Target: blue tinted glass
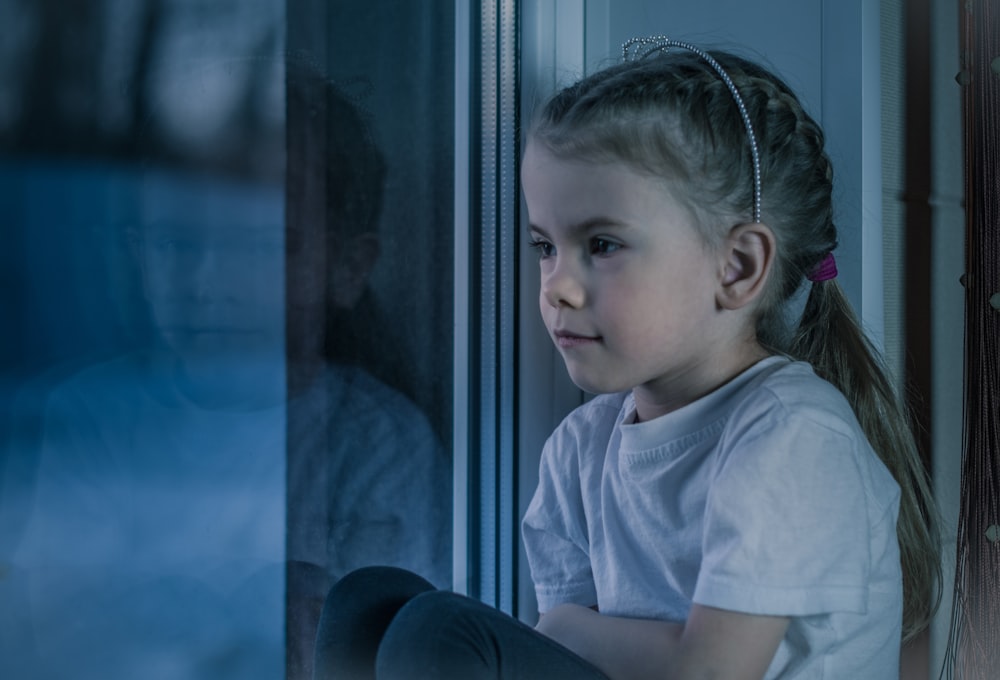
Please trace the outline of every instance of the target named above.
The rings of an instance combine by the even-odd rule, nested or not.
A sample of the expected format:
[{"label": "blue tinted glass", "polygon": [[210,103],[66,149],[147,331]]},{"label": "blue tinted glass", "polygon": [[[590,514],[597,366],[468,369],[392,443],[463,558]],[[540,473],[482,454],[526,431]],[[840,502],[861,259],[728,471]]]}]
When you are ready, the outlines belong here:
[{"label": "blue tinted glass", "polygon": [[[454,20],[450,2],[399,9],[392,2],[100,0],[68,6],[55,0],[0,0],[0,22],[7,34],[0,49],[0,315],[0,676],[15,678],[310,678],[313,640],[324,595],[336,578],[361,565],[396,563],[447,587],[451,583],[452,147]],[[387,50],[405,45],[405,59]]]}]

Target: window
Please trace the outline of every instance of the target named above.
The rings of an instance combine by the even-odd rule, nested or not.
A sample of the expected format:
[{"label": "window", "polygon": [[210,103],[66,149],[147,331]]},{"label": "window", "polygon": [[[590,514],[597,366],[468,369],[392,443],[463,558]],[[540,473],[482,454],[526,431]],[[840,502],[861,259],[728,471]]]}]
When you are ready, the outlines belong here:
[{"label": "window", "polygon": [[454,3],[324,2],[309,0],[89,2],[67,9],[62,3],[3,0],[0,20],[15,37],[0,50],[0,203],[4,208],[3,458],[0,472],[0,668],[10,677],[311,677],[311,646],[324,595],[332,582],[352,568],[375,563],[410,567],[444,588],[452,586],[455,25]]},{"label": "window", "polygon": [[525,248],[518,187],[519,133],[536,105],[559,86],[616,58],[619,43],[638,34],[665,32],[708,45],[745,44],[785,74],[826,127],[840,183],[841,271],[852,299],[877,334],[881,324],[879,226],[869,203],[879,183],[878,144],[862,144],[858,129],[877,139],[872,76],[878,48],[873,9],[860,2],[733,4],[723,17],[712,6],[678,3],[583,0],[460,1],[326,0],[0,0],[0,230],[0,319],[0,676],[176,678],[310,677],[311,642],[326,590],[337,577],[361,564],[396,563],[532,621],[536,609],[517,526],[534,488],[541,445],[558,421],[585,397],[570,381],[537,316],[537,265]]}]

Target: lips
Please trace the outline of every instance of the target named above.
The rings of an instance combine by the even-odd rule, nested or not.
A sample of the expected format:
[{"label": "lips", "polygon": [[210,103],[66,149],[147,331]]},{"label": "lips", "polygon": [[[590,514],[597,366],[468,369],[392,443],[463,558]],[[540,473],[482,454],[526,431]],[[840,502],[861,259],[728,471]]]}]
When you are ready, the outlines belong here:
[{"label": "lips", "polygon": [[600,336],[585,335],[562,329],[558,329],[553,332],[554,341],[558,347],[567,349],[572,348],[582,347],[598,343],[601,339]]}]

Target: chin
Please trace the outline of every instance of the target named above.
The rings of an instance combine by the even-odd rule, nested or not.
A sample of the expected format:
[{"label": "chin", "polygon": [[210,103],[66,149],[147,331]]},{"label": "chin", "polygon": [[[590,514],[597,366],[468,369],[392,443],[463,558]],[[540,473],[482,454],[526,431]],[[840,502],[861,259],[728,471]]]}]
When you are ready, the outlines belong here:
[{"label": "chin", "polygon": [[616,384],[608,380],[603,380],[594,376],[581,375],[580,372],[575,372],[570,369],[569,374],[572,381],[577,387],[587,393],[595,395],[615,393],[628,390],[629,386]]}]

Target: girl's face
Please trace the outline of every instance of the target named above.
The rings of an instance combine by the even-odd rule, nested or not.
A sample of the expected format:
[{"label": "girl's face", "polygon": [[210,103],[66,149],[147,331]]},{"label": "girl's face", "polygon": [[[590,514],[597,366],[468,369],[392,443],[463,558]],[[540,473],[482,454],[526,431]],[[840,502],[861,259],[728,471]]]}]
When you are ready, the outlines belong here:
[{"label": "girl's face", "polygon": [[146,293],[161,337],[182,359],[217,361],[246,361],[249,354],[271,359],[284,357],[284,257],[283,242],[284,202],[280,187],[265,189],[259,186],[191,178],[164,172],[145,178],[141,189],[142,259]]},{"label": "girl's face", "polygon": [[726,264],[720,247],[716,253],[696,232],[691,214],[665,190],[666,184],[635,172],[622,163],[593,163],[556,157],[539,143],[530,142],[522,163],[522,185],[530,218],[532,242],[539,252],[541,273],[540,306],[543,320],[575,383],[587,392],[604,393],[633,389],[640,418],[647,419],[675,409],[711,391],[750,364],[759,351],[742,321],[738,324],[715,302]]}]

